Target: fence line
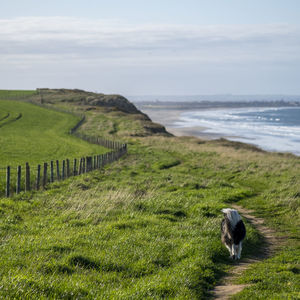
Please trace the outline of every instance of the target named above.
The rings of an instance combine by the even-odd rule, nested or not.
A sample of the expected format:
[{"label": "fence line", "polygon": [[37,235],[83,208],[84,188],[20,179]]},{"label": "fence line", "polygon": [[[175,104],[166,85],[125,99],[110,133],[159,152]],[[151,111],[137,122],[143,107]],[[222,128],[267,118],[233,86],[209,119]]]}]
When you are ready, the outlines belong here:
[{"label": "fence line", "polygon": [[[109,145],[112,150],[106,153],[97,155],[84,157],[80,158],[80,163],[78,164],[75,158],[72,163],[71,159],[51,161],[49,165],[47,162],[37,165],[36,168],[31,167],[27,162],[22,173],[22,166],[18,166],[14,173],[10,166],[6,166],[5,197],[10,197],[14,194],[18,194],[22,191],[26,191],[44,189],[50,183],[57,181],[62,181],[70,177],[79,175],[90,172],[94,170],[103,168],[106,165],[118,160],[127,153],[127,146],[128,145],[101,139],[98,140],[102,144]],[[4,192],[0,190],[0,194]],[[99,139],[93,140],[96,141]]]},{"label": "fence line", "polygon": [[[6,174],[5,189],[5,196],[10,197],[14,194],[18,194],[22,191],[39,190],[42,186],[43,190],[50,183],[67,179],[72,176],[76,176],[102,168],[108,164],[118,160],[127,153],[127,144],[119,141],[115,141],[107,140],[102,138],[89,136],[82,133],[78,133],[77,130],[85,121],[85,115],[75,114],[71,112],[41,104],[31,101],[27,101],[33,104],[66,113],[72,114],[81,117],[80,121],[70,130],[70,134],[82,139],[90,143],[97,144],[112,150],[103,154],[91,156],[83,157],[78,160],[75,158],[72,164],[70,159],[62,160],[50,161],[50,165],[46,162],[37,165],[36,169],[30,167],[28,162],[25,166],[24,172],[22,173],[22,167],[19,165],[16,172],[11,172],[13,167],[0,168],[0,171],[4,169]],[[0,181],[0,197],[3,192]],[[19,114],[16,119],[21,118],[23,114]],[[21,176],[24,173],[24,178]]]},{"label": "fence line", "polygon": [[33,96],[36,96],[37,94],[37,92],[36,91],[28,92],[26,94],[26,90],[24,93],[20,91],[6,90],[0,90],[0,100],[26,100]]}]

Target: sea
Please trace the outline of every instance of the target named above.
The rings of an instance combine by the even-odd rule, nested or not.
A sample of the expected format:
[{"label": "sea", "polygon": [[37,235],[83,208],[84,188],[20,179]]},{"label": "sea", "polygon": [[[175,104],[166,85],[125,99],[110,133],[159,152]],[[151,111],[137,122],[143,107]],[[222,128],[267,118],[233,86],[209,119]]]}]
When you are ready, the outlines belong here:
[{"label": "sea", "polygon": [[212,109],[188,111],[182,112],[179,117],[172,125],[172,127],[182,128],[187,127],[195,127],[200,126],[205,128],[204,132],[212,135],[225,137],[230,140],[243,142],[255,145],[262,149],[269,151],[284,152],[289,152],[299,156],[300,154],[300,107],[279,107],[273,108],[250,107],[246,108],[228,108]]}]

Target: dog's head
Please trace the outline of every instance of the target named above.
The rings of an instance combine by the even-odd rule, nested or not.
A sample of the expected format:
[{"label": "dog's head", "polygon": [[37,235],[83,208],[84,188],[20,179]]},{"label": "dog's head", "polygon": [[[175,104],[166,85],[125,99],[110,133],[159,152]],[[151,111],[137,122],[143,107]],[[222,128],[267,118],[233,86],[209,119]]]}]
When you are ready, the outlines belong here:
[{"label": "dog's head", "polygon": [[237,210],[235,209],[227,208],[223,208],[222,211],[224,215],[224,217],[228,219],[232,228],[241,220],[241,218]]}]

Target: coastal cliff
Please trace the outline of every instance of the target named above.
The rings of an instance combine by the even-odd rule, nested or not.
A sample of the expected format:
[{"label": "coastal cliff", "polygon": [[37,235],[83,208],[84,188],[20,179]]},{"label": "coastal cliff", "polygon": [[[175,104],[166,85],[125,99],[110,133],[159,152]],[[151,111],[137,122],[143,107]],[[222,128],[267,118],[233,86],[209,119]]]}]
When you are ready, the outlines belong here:
[{"label": "coastal cliff", "polygon": [[[55,107],[67,108],[69,110],[79,112],[85,112],[88,116],[86,124],[84,124],[85,129],[90,126],[88,123],[97,118],[102,118],[101,122],[102,126],[101,130],[99,128],[99,133],[102,129],[102,134],[107,135],[138,136],[142,137],[154,135],[171,136],[173,135],[166,131],[165,127],[160,124],[152,122],[148,115],[136,108],[136,106],[123,96],[115,94],[108,94],[89,92],[78,89],[53,89],[43,88],[38,90],[35,96],[31,98],[33,102],[49,105]],[[111,117],[107,125],[107,132],[103,132],[103,128],[106,128],[103,122],[107,116]],[[132,122],[128,122],[130,118]]]}]

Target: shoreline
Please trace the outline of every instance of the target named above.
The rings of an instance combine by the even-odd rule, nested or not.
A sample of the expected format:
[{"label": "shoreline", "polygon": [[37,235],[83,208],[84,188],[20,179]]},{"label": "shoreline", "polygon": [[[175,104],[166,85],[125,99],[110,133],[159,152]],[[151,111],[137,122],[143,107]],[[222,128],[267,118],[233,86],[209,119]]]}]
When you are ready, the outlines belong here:
[{"label": "shoreline", "polygon": [[209,128],[202,126],[178,127],[174,126],[174,122],[178,121],[180,119],[180,115],[183,111],[187,112],[192,110],[180,110],[172,109],[168,110],[154,109],[143,109],[142,112],[148,115],[153,122],[161,124],[165,127],[168,132],[176,136],[192,136],[200,138],[204,140],[211,140],[221,138],[228,138],[228,136],[216,133],[208,133],[204,131]]},{"label": "shoreline", "polygon": [[[227,135],[220,133],[205,132],[209,127],[200,126],[196,126],[182,127],[174,125],[174,123],[180,120],[180,115],[184,112],[192,112],[195,110],[187,109],[170,109],[170,110],[155,108],[146,109],[140,108],[144,113],[148,115],[153,122],[161,124],[165,127],[167,131],[175,136],[191,136],[199,138],[203,140],[214,140],[223,138],[232,141],[240,142],[246,144],[257,147],[257,148],[267,152],[274,153],[280,153],[291,154],[297,157],[300,157],[300,153],[292,151],[282,151],[261,146],[257,143],[251,143],[251,138],[247,143],[247,137]],[[201,110],[210,110],[215,108],[205,108]]]}]

